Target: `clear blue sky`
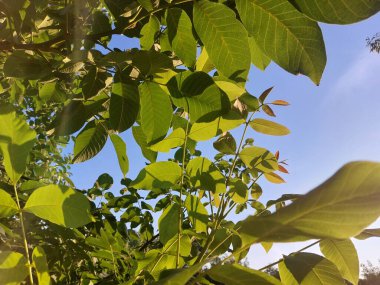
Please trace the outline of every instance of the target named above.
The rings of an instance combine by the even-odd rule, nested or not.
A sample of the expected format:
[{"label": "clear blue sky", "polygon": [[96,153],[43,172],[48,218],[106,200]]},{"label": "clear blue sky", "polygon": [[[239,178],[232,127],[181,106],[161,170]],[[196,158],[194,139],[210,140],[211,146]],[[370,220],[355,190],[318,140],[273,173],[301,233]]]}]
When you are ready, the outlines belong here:
[{"label": "clear blue sky", "polygon": [[[285,137],[276,137],[260,135],[251,131],[249,135],[254,136],[256,145],[265,147],[272,151],[280,150],[281,158],[288,159],[290,174],[284,177],[288,183],[279,185],[261,182],[264,192],[263,201],[279,197],[286,193],[305,193],[324,181],[346,162],[357,160],[367,160],[380,161],[380,54],[370,53],[365,40],[367,36],[371,36],[380,31],[380,14],[368,20],[349,26],[321,25],[324,35],[328,59],[327,64],[320,86],[315,86],[307,77],[291,75],[272,63],[264,73],[252,67],[247,88],[253,94],[258,95],[269,86],[276,86],[269,98],[286,100],[292,104],[288,107],[276,107],[277,121],[288,126],[292,133]],[[89,161],[72,166],[73,180],[78,188],[90,188],[99,175],[106,172],[113,176],[115,181],[114,190],[116,194],[121,187],[118,183],[121,177],[117,159],[109,140],[101,153]],[[276,260],[283,255],[299,249],[305,244],[276,244],[267,256],[260,246],[253,247],[249,254],[248,259],[251,267],[258,268]],[[129,130],[121,134],[126,143],[131,169],[127,176],[133,179],[146,164]],[[375,262],[380,258],[380,239],[373,238],[365,241],[355,242],[362,263],[368,260]],[[136,46],[139,42],[118,38],[113,40],[113,46],[124,49]],[[203,155],[214,156],[213,150],[207,146]],[[372,226],[380,227],[380,222]]]}]

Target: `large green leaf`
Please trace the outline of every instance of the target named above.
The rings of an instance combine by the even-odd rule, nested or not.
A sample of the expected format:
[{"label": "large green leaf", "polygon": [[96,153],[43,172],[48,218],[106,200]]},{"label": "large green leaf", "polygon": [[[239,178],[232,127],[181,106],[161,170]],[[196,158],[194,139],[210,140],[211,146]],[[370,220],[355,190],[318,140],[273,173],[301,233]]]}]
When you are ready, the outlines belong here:
[{"label": "large green leaf", "polygon": [[170,124],[172,116],[172,107],[169,96],[164,91],[158,84],[151,82],[145,82],[139,86],[140,96],[141,111],[140,112],[141,122],[141,126],[144,133],[146,137],[148,144],[154,143],[163,138],[167,134]]},{"label": "large green leaf", "polygon": [[367,18],[377,13],[380,9],[380,2],[376,0],[337,0],[333,1],[327,0],[310,0],[306,1],[300,0],[289,0],[296,8],[309,17],[317,21],[335,24],[347,24],[357,22]]},{"label": "large green leaf", "polygon": [[354,162],[346,165],[325,182],[307,194],[299,198],[291,204],[270,215],[257,217],[249,217],[241,223],[240,234],[246,245],[262,241],[285,242],[306,240],[316,238],[345,239],[358,234],[368,225],[377,219],[380,214],[380,210],[378,206],[380,199],[380,164],[371,162]]},{"label": "large green leaf", "polygon": [[73,163],[83,162],[90,159],[100,152],[104,146],[107,140],[108,136],[106,127],[103,122],[90,121],[86,126],[78,135],[75,140],[74,149],[74,154]]},{"label": "large green leaf", "polygon": [[336,265],[341,274],[343,278],[349,281],[354,284],[357,284],[359,279],[359,261],[358,257],[357,252],[354,245],[350,239],[338,240],[329,239],[325,239],[320,242],[320,249],[324,256]]},{"label": "large green leaf", "polygon": [[149,149],[146,141],[147,141],[146,137],[142,130],[141,126],[133,126],[132,129],[133,136],[138,145],[140,146],[143,156],[151,162],[155,162],[157,157],[157,152],[153,151]]},{"label": "large green leaf", "polygon": [[265,70],[265,68],[269,65],[271,61],[269,57],[265,54],[264,53],[258,45],[253,37],[249,37],[249,44],[251,56],[251,61],[255,66],[261,70]]},{"label": "large green leaf", "polygon": [[180,206],[176,203],[174,203],[164,210],[160,217],[158,221],[158,227],[160,235],[160,242],[164,245],[178,233],[179,211],[181,211]]},{"label": "large green leaf", "polygon": [[97,67],[91,67],[88,72],[83,78],[81,82],[82,86],[82,92],[83,94],[85,99],[89,99],[95,96],[107,86],[107,81],[110,75],[107,73],[98,69]]},{"label": "large green leaf", "polygon": [[184,129],[180,128],[177,128],[164,139],[155,144],[152,145],[148,148],[154,151],[161,152],[168,152],[171,150],[170,149],[178,147],[184,144],[185,140],[185,133]]},{"label": "large green leaf", "polygon": [[109,110],[111,127],[118,132],[122,132],[129,128],[133,125],[137,118],[139,111],[140,107],[140,103],[139,94],[137,86],[128,82],[124,79],[123,75],[117,73],[115,76],[115,81],[112,86],[112,91]]},{"label": "large green leaf", "polygon": [[242,150],[239,154],[239,156],[246,166],[255,169],[259,170],[266,173],[272,172],[278,170],[278,165],[277,160],[273,154],[266,149],[261,147],[251,146],[252,147],[247,147]]},{"label": "large green leaf", "polygon": [[230,105],[228,97],[222,92],[220,90],[211,77],[206,72],[195,72],[185,71],[175,76],[169,81],[168,86],[173,103],[178,107],[184,108],[190,115],[190,119],[192,122],[201,121],[210,121],[223,114],[229,111]]},{"label": "large green leaf", "polygon": [[192,23],[189,17],[184,10],[177,8],[172,8],[167,10],[166,18],[168,33],[168,38],[173,50],[184,63],[186,66],[190,67],[194,66],[196,58],[196,46],[197,44],[194,38],[192,30]]},{"label": "large green leaf", "polygon": [[116,152],[120,168],[120,170],[122,171],[124,178],[129,169],[129,162],[126,151],[126,145],[122,138],[119,136],[115,134],[111,134],[113,135],[110,135],[111,142],[112,142]]},{"label": "large green leaf", "polygon": [[39,246],[36,246],[33,251],[32,255],[33,265],[37,273],[37,276],[39,284],[49,285],[51,284],[51,280],[48,267],[46,254],[43,248]]},{"label": "large green leaf", "polygon": [[160,23],[158,19],[153,15],[151,15],[148,22],[144,26],[141,30],[141,34],[140,43],[142,49],[148,50],[153,46],[157,34],[160,30]]},{"label": "large green leaf", "polygon": [[18,208],[16,203],[12,198],[10,194],[9,194],[5,191],[0,189],[0,218],[3,218],[11,216],[18,212]]},{"label": "large green leaf", "polygon": [[356,239],[363,240],[373,237],[380,237],[380,228],[375,228],[373,229],[366,229],[356,236],[355,237]]},{"label": "large green leaf", "polygon": [[72,134],[81,129],[85,122],[88,117],[87,115],[85,106],[82,101],[73,100],[68,103],[63,108],[57,116],[52,125],[54,129],[54,134],[58,136],[64,136]]},{"label": "large green leaf", "polygon": [[130,185],[131,186],[137,189],[142,189],[149,190],[159,188],[168,188],[176,184],[179,180],[181,176],[182,172],[181,167],[177,164],[173,162],[169,161],[165,161],[161,162],[156,162],[151,164],[147,166],[142,170],[140,172],[137,177]]},{"label": "large green leaf", "polygon": [[249,123],[252,128],[256,131],[264,134],[277,136],[281,136],[286,135],[290,133],[289,129],[282,125],[268,120],[257,118],[256,118]]},{"label": "large green leaf", "polygon": [[202,203],[200,199],[197,197],[192,195],[188,195],[185,201],[185,206],[187,210],[189,218],[196,232],[207,232],[207,227],[209,214],[205,207]]},{"label": "large green leaf", "polygon": [[28,275],[27,260],[23,255],[17,252],[7,251],[2,251],[0,254],[0,284],[5,285],[17,285],[21,284]]},{"label": "large green leaf", "polygon": [[154,284],[155,285],[183,285],[187,284],[190,279],[199,271],[201,270],[203,266],[206,262],[201,262],[187,268],[183,269],[172,270],[170,275],[163,278]]},{"label": "large green leaf", "polygon": [[45,219],[53,223],[67,227],[76,228],[82,226],[91,222],[90,209],[90,204],[86,196],[66,186],[53,185],[49,185],[37,189],[31,194],[24,207],[23,211],[32,213],[40,218]]},{"label": "large green leaf", "polygon": [[319,82],[326,63],[325,47],[321,31],[317,23],[309,19],[297,10],[286,0],[236,0],[236,6],[243,23],[247,29],[249,34],[254,38],[256,42],[263,51],[267,55],[283,68],[294,74],[303,74],[309,76],[317,85]]},{"label": "large green leaf", "polygon": [[245,82],[250,68],[250,57],[248,41],[248,36],[246,31],[242,25],[236,18],[235,13],[224,4],[216,3],[206,0],[201,0],[194,3],[193,20],[195,29],[201,40],[206,48],[210,59],[220,73],[229,78],[241,82]]},{"label": "large green leaf", "polygon": [[22,116],[17,115],[12,106],[7,104],[3,104],[0,107],[0,149],[3,155],[3,164],[8,175],[14,184],[16,184],[25,170],[28,156],[34,144],[36,137],[36,132],[30,128]]},{"label": "large green leaf", "polygon": [[282,282],[287,281],[283,284],[298,285],[307,285],[311,284],[316,285],[343,285],[345,283],[338,270],[334,264],[321,256],[314,254],[301,252],[285,257],[284,261],[280,263],[279,269]]},{"label": "large green leaf", "polygon": [[212,267],[207,273],[212,279],[220,282],[226,285],[249,285],[253,284],[268,285],[281,285],[280,281],[272,276],[266,273],[243,266],[239,264],[224,264],[224,265]]}]

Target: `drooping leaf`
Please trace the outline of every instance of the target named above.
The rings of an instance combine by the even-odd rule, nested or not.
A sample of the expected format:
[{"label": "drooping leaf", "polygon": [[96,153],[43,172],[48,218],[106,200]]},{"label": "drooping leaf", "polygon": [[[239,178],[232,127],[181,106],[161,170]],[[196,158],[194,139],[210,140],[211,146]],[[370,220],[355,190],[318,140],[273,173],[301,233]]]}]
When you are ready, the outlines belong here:
[{"label": "drooping leaf", "polygon": [[155,41],[156,36],[160,29],[160,23],[156,16],[152,15],[151,15],[148,22],[144,26],[141,30],[141,34],[140,43],[142,49],[149,50],[153,45]]},{"label": "drooping leaf", "polygon": [[78,135],[75,140],[74,149],[74,154],[73,163],[77,163],[85,161],[90,159],[100,152],[104,146],[107,140],[108,136],[107,130],[104,122],[98,121],[100,122],[90,121],[86,126]]},{"label": "drooping leaf", "polygon": [[133,136],[139,146],[140,146],[143,156],[151,162],[155,162],[157,157],[157,152],[155,152],[149,149],[146,141],[147,141],[146,137],[142,130],[141,126],[133,126],[132,129]]},{"label": "drooping leaf", "polygon": [[10,251],[2,251],[0,254],[0,284],[7,285],[16,285],[21,284],[28,275],[27,260],[21,253]]},{"label": "drooping leaf", "polygon": [[110,135],[111,143],[112,141],[118,159],[119,165],[124,177],[129,170],[129,162],[128,157],[126,151],[126,145],[124,141],[123,141],[121,137],[115,134],[111,134],[113,135]]},{"label": "drooping leaf", "polygon": [[164,245],[172,238],[178,233],[179,211],[181,210],[179,205],[176,203],[174,203],[164,210],[160,217],[158,221],[158,225],[160,236],[160,242]]},{"label": "drooping leaf", "polygon": [[49,185],[37,189],[31,194],[24,207],[22,210],[34,214],[40,218],[45,219],[53,223],[67,227],[76,228],[82,226],[91,222],[90,209],[90,204],[86,196],[66,186],[53,185]]},{"label": "drooping leaf", "polygon": [[208,216],[209,216],[208,212],[198,197],[192,195],[188,195],[185,201],[185,206],[187,210],[189,217],[190,220],[194,228],[197,233],[203,232],[207,233]]},{"label": "drooping leaf", "polygon": [[44,284],[49,285],[51,284],[51,280],[48,267],[46,254],[43,248],[39,246],[36,246],[33,251],[32,255],[33,265],[37,273],[37,277],[39,284]]},{"label": "drooping leaf", "polygon": [[317,23],[309,19],[297,10],[286,0],[236,0],[236,6],[243,23],[249,33],[264,52],[268,56],[283,68],[294,74],[303,74],[308,76],[318,85],[326,63],[326,56],[324,43],[321,31]]},{"label": "drooping leaf", "polygon": [[253,146],[249,147],[245,147],[239,154],[239,156],[247,167],[249,167],[253,169],[257,169],[265,173],[269,173],[278,170],[278,165],[277,160],[273,154],[266,149],[260,147]]},{"label": "drooping leaf", "polygon": [[224,265],[212,267],[207,273],[211,278],[224,284],[233,285],[249,285],[253,284],[270,285],[280,285],[281,283],[279,280],[270,275],[266,273],[243,266],[239,264],[224,264]]},{"label": "drooping leaf", "polygon": [[261,49],[258,45],[253,37],[250,37],[248,38],[251,56],[251,61],[255,66],[261,70],[265,70],[268,65],[270,64],[271,60]]},{"label": "drooping leaf", "polygon": [[291,204],[270,215],[257,217],[249,217],[241,223],[240,234],[247,244],[264,241],[280,242],[299,241],[316,238],[346,239],[359,233],[368,225],[378,218],[380,214],[380,210],[377,206],[380,199],[379,181],[380,177],[380,165],[372,162],[354,162],[346,165],[325,182],[307,194],[299,198]]},{"label": "drooping leaf", "polygon": [[195,72],[185,71],[177,75],[170,80],[168,84],[168,88],[173,102],[177,107],[181,107],[190,114],[190,118],[191,122],[207,122],[213,120],[217,117],[226,113],[230,107],[230,103],[227,96],[223,93],[222,93],[209,75],[203,72]]},{"label": "drooping leaf", "polygon": [[150,146],[149,147],[151,150],[159,152],[168,152],[173,148],[179,147],[180,146],[184,144],[185,140],[185,133],[184,129],[180,128],[177,128],[165,138],[157,143]]},{"label": "drooping leaf", "polygon": [[12,198],[10,194],[9,194],[5,191],[0,189],[0,218],[5,218],[13,215],[18,212],[18,208],[16,203]]},{"label": "drooping leaf", "polygon": [[150,82],[145,82],[139,86],[140,98],[141,109],[140,113],[141,119],[141,126],[144,133],[146,137],[148,144],[154,143],[163,138],[167,134],[170,124],[172,116],[172,108],[171,103],[169,97],[158,84]]},{"label": "drooping leaf", "polygon": [[[281,280],[287,280],[288,283],[284,284],[295,284],[306,285],[310,284],[321,285],[341,285],[345,284],[345,283],[338,270],[334,264],[321,256],[312,253],[308,253],[300,252],[286,257],[279,267]],[[289,279],[293,281],[289,282]]]},{"label": "drooping leaf", "polygon": [[360,21],[365,19],[377,13],[380,9],[380,5],[379,1],[365,0],[349,0],[351,1],[343,0],[331,1],[325,0],[321,1],[313,0],[308,1],[294,0],[288,1],[293,4],[296,8],[309,17],[315,20],[320,22],[324,22],[334,24],[348,24]]},{"label": "drooping leaf", "polygon": [[290,133],[289,129],[282,125],[265,119],[256,118],[250,122],[250,126],[256,131],[264,134],[277,136],[281,136],[286,135]]},{"label": "drooping leaf", "polygon": [[122,132],[126,130],[132,126],[136,120],[139,112],[140,106],[140,101],[138,89],[136,85],[130,83],[125,80],[122,74],[117,73],[115,76],[115,81],[112,86],[112,91],[109,110],[111,127],[118,132]]},{"label": "drooping leaf", "polygon": [[325,239],[320,242],[320,249],[324,256],[329,260],[336,265],[343,278],[349,281],[353,284],[357,284],[359,279],[359,261],[357,252],[354,245],[350,239],[338,240],[329,239]]},{"label": "drooping leaf", "polygon": [[196,58],[196,41],[194,38],[192,30],[192,23],[189,17],[184,10],[177,8],[172,8],[167,10],[166,18],[168,33],[169,44],[170,43],[173,50],[184,63],[186,66],[190,67],[194,66]]},{"label": "drooping leaf", "polygon": [[248,36],[246,31],[240,22],[236,18],[235,13],[225,5],[205,0],[194,2],[193,20],[195,29],[207,50],[210,59],[217,69],[221,73],[228,78],[244,83],[247,78],[248,72],[250,68],[250,57],[248,41]]},{"label": "drooping leaf", "polygon": [[129,185],[137,189],[141,189],[150,190],[157,188],[168,188],[176,184],[179,180],[182,172],[181,167],[177,164],[173,162],[169,161],[162,161],[153,163],[147,166],[142,170],[140,172],[137,177],[137,178]]},{"label": "drooping leaf", "polygon": [[5,104],[0,105],[0,149],[3,156],[3,163],[8,176],[12,181],[14,185],[16,184],[24,172],[25,171],[28,155],[32,148],[36,139],[36,132],[30,128],[22,116],[17,115],[16,112],[11,105]]}]

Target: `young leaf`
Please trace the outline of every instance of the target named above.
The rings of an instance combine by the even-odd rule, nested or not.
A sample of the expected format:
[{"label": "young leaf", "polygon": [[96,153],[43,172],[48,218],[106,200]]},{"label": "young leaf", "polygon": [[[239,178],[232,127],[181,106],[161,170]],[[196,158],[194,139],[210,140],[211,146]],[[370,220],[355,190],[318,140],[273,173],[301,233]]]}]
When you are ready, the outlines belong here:
[{"label": "young leaf", "polygon": [[177,8],[171,8],[167,10],[166,18],[168,33],[168,38],[173,50],[184,63],[186,66],[190,67],[194,66],[196,58],[196,41],[194,38],[192,28],[192,23],[189,17],[184,10]]},{"label": "young leaf", "polygon": [[194,2],[193,20],[195,29],[206,48],[211,61],[223,75],[238,82],[245,82],[250,68],[250,53],[246,53],[249,49],[247,32],[242,25],[236,18],[235,13],[230,9],[226,5],[205,0]]},{"label": "young leaf", "polygon": [[276,116],[274,112],[268,105],[264,104],[262,107],[262,110],[268,115],[273,117],[277,117]]},{"label": "young leaf", "polygon": [[269,135],[280,136],[286,135],[290,133],[290,130],[284,126],[280,124],[268,120],[257,118],[256,118],[249,123],[252,128],[257,132]]},{"label": "young leaf", "polygon": [[[287,280],[286,284],[295,284],[306,285],[310,284],[317,285],[344,285],[345,283],[339,272],[334,264],[321,256],[314,254],[301,252],[286,257],[279,267],[280,271],[280,276],[283,281]],[[293,282],[288,282],[290,279]]]},{"label": "young leaf", "polygon": [[181,167],[177,164],[173,162],[169,161],[162,161],[153,163],[147,166],[142,170],[140,172],[137,177],[129,186],[139,189],[150,190],[158,188],[168,188],[176,184],[179,180],[182,172]]},{"label": "young leaf", "polygon": [[151,82],[146,81],[139,86],[140,98],[141,109],[140,113],[141,119],[141,126],[144,133],[147,139],[147,143],[150,144],[156,142],[161,139],[167,134],[170,124],[172,116],[172,106],[169,97],[158,84]]},{"label": "young leaf", "polygon": [[269,88],[262,92],[262,93],[259,97],[259,101],[262,103],[264,103],[265,100],[269,94],[270,94],[274,87],[273,86]]},{"label": "young leaf", "polygon": [[326,56],[323,38],[321,31],[317,23],[311,20],[298,11],[286,0],[273,0],[269,1],[263,0],[236,0],[236,6],[243,23],[249,33],[264,52],[268,56],[283,68],[294,74],[304,74],[311,78],[314,83],[319,84],[326,62]]},{"label": "young leaf", "polygon": [[224,264],[224,265],[212,267],[207,273],[211,278],[224,284],[233,285],[249,285],[253,284],[268,285],[281,285],[281,282],[277,279],[266,273],[243,266],[239,264]]},{"label": "young leaf", "polygon": [[31,194],[24,207],[23,211],[31,213],[42,219],[45,219],[53,223],[66,227],[76,228],[87,224],[91,222],[90,209],[90,204],[86,196],[77,191],[65,186],[53,185],[49,185],[37,189]]},{"label": "young leaf", "polygon": [[365,0],[352,0],[326,1],[310,0],[306,1],[298,0],[292,0],[288,2],[290,2],[299,10],[304,14],[316,21],[329,23],[334,24],[348,24],[360,21],[365,19],[377,13],[380,9],[380,5],[379,1]]},{"label": "young leaf", "polygon": [[126,151],[126,145],[124,141],[123,141],[121,137],[115,134],[111,134],[110,137],[112,143],[116,152],[120,168],[121,172],[122,171],[124,178],[129,169],[129,162]]},{"label": "young leaf", "polygon": [[257,217],[249,217],[241,223],[240,234],[247,244],[264,241],[281,242],[300,241],[317,238],[346,239],[359,233],[368,225],[377,219],[380,215],[380,210],[377,206],[380,199],[380,192],[378,186],[380,182],[380,164],[369,162],[354,162],[346,165],[342,168],[328,180],[307,194],[299,198],[291,204],[270,215]]},{"label": "young leaf", "polygon": [[320,249],[324,256],[329,260],[334,263],[340,272],[343,278],[349,281],[353,284],[357,284],[359,279],[359,261],[358,257],[357,252],[354,245],[350,239],[339,240],[329,239],[325,239],[320,242]]},{"label": "young leaf", "polygon": [[46,254],[42,247],[38,246],[36,246],[33,251],[32,255],[33,265],[37,273],[37,277],[39,285],[40,284],[44,284],[49,285],[51,284],[51,280],[48,267],[47,261]]},{"label": "young leaf", "polygon": [[0,147],[3,157],[3,163],[7,174],[15,186],[25,170],[27,161],[28,155],[32,148],[36,139],[36,132],[32,130],[23,118],[15,113],[16,112],[11,105],[5,104],[0,105]]},{"label": "young leaf", "polygon": [[192,195],[188,195],[185,201],[185,206],[187,210],[189,217],[190,220],[193,226],[193,227],[197,233],[204,232],[206,233],[207,231],[208,218],[209,216],[208,212],[198,197]]},{"label": "young leaf", "polygon": [[286,101],[282,100],[276,100],[272,102],[271,103],[271,104],[281,106],[287,106],[290,104]]},{"label": "young leaf", "polygon": [[100,152],[104,146],[107,140],[108,136],[106,127],[103,122],[99,122],[91,121],[86,126],[78,135],[75,140],[74,149],[74,154],[73,163],[83,162],[90,159]]},{"label": "young leaf", "polygon": [[27,261],[25,257],[21,253],[10,251],[2,251],[0,254],[0,284],[5,285],[12,285],[21,284],[27,276],[28,274]]},{"label": "young leaf", "polygon": [[164,245],[172,238],[177,234],[178,234],[178,228],[179,214],[180,206],[176,203],[174,203],[164,210],[160,217],[158,221],[158,227],[160,235],[160,242]]},{"label": "young leaf", "polygon": [[10,194],[9,194],[5,191],[0,189],[0,218],[5,218],[13,215],[18,212],[18,208],[16,203],[12,198]]}]

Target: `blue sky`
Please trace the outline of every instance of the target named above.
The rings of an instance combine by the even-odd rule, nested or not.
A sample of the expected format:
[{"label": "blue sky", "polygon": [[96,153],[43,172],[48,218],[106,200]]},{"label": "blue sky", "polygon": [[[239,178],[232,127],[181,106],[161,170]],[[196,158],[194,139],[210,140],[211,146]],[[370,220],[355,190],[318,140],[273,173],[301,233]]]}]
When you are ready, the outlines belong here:
[{"label": "blue sky", "polygon": [[[267,148],[272,151],[280,150],[281,158],[288,159],[290,174],[285,176],[287,183],[279,185],[261,182],[264,192],[263,201],[279,197],[286,193],[305,193],[324,181],[345,163],[355,160],[367,160],[380,161],[380,54],[370,53],[365,41],[366,37],[371,36],[380,31],[380,14],[369,19],[349,26],[321,25],[324,35],[328,61],[320,86],[316,86],[306,77],[292,75],[281,69],[273,63],[263,73],[252,66],[247,87],[252,94],[257,95],[270,86],[275,86],[269,98],[287,100],[291,105],[287,107],[274,107],[277,116],[274,120],[285,125],[291,130],[291,134],[285,137],[276,137],[260,135],[251,130],[249,135],[255,137],[255,144]],[[117,183],[121,177],[117,159],[109,140],[102,152],[88,162],[72,165],[73,180],[78,188],[90,188],[99,175],[106,172],[114,177],[115,183],[113,188],[116,194],[121,187]],[[251,249],[248,258],[251,267],[258,268],[276,260],[286,254],[301,248],[304,244],[276,244],[267,255],[260,246],[256,246]],[[135,178],[140,169],[146,165],[138,147],[133,140],[130,129],[121,135],[126,143],[131,168],[128,177]],[[368,260],[376,262],[380,257],[380,252],[375,250],[380,248],[380,239],[370,239],[365,241],[355,242],[362,263]],[[113,46],[123,49],[136,45],[137,41],[129,42],[119,38],[113,41]],[[203,147],[203,155],[212,157],[214,153],[210,147]],[[380,227],[379,221],[372,227]],[[239,130],[233,133],[239,136]],[[164,159],[164,155],[158,158]]]}]

